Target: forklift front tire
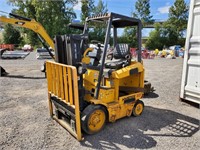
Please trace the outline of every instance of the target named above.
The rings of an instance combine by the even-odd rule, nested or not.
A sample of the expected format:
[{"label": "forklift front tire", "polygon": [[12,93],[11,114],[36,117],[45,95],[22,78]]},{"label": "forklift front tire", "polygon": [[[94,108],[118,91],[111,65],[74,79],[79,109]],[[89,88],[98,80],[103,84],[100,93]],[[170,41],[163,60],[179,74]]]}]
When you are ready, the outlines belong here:
[{"label": "forklift front tire", "polygon": [[144,109],[144,105],[143,101],[139,100],[135,103],[135,104],[133,108],[133,113],[132,111],[133,116],[135,116],[136,117],[141,115]]},{"label": "forklift front tire", "polygon": [[104,107],[100,105],[95,105],[91,104],[89,105],[83,110],[81,118],[81,125],[84,132],[88,134],[94,134],[102,130],[106,122],[107,115],[106,111]]}]

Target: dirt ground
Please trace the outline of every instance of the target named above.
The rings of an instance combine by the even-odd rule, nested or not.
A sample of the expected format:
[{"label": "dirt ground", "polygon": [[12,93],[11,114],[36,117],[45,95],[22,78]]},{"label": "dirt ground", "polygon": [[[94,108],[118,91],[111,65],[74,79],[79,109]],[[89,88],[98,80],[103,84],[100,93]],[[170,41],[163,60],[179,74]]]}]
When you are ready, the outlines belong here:
[{"label": "dirt ground", "polygon": [[145,109],[143,113],[140,117],[129,117],[116,121],[116,123],[108,123],[100,133],[90,136],[85,136],[85,141],[79,142],[74,138],[63,128],[49,117],[47,98],[47,84],[43,73],[40,72],[40,68],[44,60],[36,60],[34,51],[25,60],[0,60],[0,65],[4,67],[10,74],[6,77],[0,77],[0,149],[26,149],[30,150],[34,149],[57,149],[61,150],[72,149],[151,149],[195,150],[200,148],[200,133],[199,129],[200,121],[200,109],[183,102],[179,101],[179,95],[180,89],[183,58],[171,59],[165,59],[157,58],[153,60],[144,60],[144,65],[146,69],[146,77],[152,84],[155,87],[156,91],[143,99],[145,105]]}]

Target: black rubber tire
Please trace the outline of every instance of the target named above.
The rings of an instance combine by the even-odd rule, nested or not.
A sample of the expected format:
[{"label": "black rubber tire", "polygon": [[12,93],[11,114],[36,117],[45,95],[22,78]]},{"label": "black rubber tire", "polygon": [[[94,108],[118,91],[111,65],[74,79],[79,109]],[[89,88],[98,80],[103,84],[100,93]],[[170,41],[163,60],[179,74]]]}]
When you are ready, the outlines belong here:
[{"label": "black rubber tire", "polygon": [[151,83],[145,80],[144,83],[144,94],[147,95],[151,92]]},{"label": "black rubber tire", "polygon": [[[104,106],[91,104],[87,106],[83,111],[81,117],[81,126],[83,130],[86,134],[94,134],[102,130],[104,127],[106,123],[107,117],[107,112],[105,108],[103,107]],[[97,131],[94,131],[96,132],[90,130],[88,126],[88,122],[91,115],[94,111],[96,111],[97,110],[102,110],[105,114],[105,120],[101,128]]]},{"label": "black rubber tire", "polygon": [[[132,115],[136,117],[141,115],[144,109],[144,105],[143,101],[139,100],[135,103],[135,104],[133,108]],[[137,114],[139,113],[136,113],[136,108],[138,104],[141,104],[143,108],[141,113]]]}]

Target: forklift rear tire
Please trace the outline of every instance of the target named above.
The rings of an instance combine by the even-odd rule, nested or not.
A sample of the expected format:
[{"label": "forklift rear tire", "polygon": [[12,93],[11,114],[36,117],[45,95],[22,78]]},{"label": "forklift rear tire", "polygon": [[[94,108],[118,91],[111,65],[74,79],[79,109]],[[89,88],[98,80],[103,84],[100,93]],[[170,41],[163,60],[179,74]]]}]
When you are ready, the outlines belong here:
[{"label": "forklift rear tire", "polygon": [[95,105],[91,104],[89,105],[83,110],[81,118],[81,123],[83,131],[88,134],[94,134],[102,130],[105,125],[106,121],[107,115],[106,111],[104,107],[100,105]]},{"label": "forklift rear tire", "polygon": [[133,113],[132,111],[133,116],[135,116],[136,117],[141,115],[144,109],[144,103],[140,100],[138,100],[135,104],[133,108]]}]

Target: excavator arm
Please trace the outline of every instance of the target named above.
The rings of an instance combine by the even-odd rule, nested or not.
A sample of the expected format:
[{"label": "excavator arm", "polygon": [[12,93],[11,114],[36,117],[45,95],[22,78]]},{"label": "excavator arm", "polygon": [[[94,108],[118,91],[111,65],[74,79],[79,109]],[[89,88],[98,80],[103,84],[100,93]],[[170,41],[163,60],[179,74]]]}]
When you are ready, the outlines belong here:
[{"label": "excavator arm", "polygon": [[8,14],[13,17],[16,17],[14,18],[9,18],[2,16],[0,16],[0,22],[7,23],[20,27],[31,29],[31,30],[40,35],[40,37],[41,37],[45,40],[48,45],[54,49],[54,45],[53,41],[47,33],[43,26],[38,22],[37,22],[33,19],[31,19],[19,16],[15,14],[10,14],[12,13]]},{"label": "excavator arm", "polygon": [[[20,16],[15,14],[9,13],[9,17],[10,16],[14,18],[9,18],[2,16],[0,16],[0,22],[5,23],[12,24],[12,25],[20,27],[29,29],[35,32],[38,36],[43,45],[47,50],[52,58],[55,59],[54,55],[51,52],[46,44],[47,43],[54,51],[54,43],[53,41],[44,28],[41,24],[33,19],[28,18]],[[4,68],[3,69],[0,65],[0,76],[6,75],[7,73]],[[44,65],[45,67],[45,64]]]}]

